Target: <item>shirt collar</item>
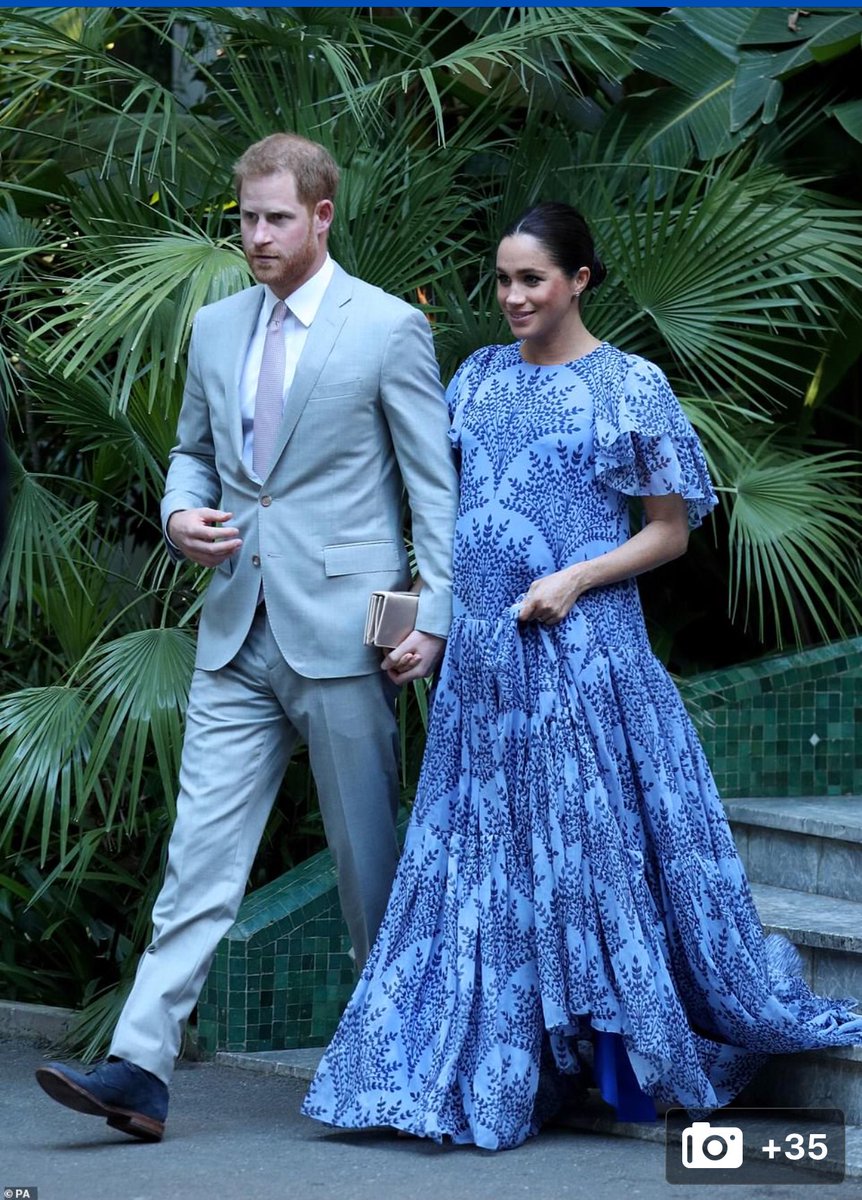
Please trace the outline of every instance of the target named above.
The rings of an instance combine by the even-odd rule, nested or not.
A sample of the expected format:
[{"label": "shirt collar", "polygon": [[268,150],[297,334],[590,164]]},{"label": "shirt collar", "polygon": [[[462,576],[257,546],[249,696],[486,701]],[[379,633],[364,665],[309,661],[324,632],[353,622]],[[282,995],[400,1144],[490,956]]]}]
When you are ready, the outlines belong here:
[{"label": "shirt collar", "polygon": [[[285,303],[305,328],[310,327],[318,311],[324,295],[334,273],[334,262],[328,253],[323,263],[316,273],[286,298]],[[279,298],[272,292],[268,285],[264,285],[265,291],[264,312],[270,314]]]}]

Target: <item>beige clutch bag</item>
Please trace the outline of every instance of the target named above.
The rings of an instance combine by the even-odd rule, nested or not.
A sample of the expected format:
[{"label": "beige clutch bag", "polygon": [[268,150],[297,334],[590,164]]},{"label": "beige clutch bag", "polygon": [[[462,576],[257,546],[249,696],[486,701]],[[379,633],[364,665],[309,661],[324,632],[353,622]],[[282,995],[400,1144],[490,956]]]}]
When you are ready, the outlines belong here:
[{"label": "beige clutch bag", "polygon": [[386,591],[372,591],[369,601],[364,637],[364,644],[389,649],[394,648],[414,629],[418,606],[419,596],[418,592]]}]

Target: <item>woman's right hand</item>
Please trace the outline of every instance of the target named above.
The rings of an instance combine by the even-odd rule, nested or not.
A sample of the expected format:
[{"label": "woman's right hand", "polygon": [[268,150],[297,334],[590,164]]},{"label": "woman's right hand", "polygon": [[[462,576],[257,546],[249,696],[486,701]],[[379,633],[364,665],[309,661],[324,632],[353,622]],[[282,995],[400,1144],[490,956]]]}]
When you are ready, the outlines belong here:
[{"label": "woman's right hand", "polygon": [[558,625],[568,614],[580,596],[591,586],[588,579],[589,563],[578,563],[547,576],[543,576],[533,581],[520,608],[518,619],[522,622],[535,620],[546,626]]}]

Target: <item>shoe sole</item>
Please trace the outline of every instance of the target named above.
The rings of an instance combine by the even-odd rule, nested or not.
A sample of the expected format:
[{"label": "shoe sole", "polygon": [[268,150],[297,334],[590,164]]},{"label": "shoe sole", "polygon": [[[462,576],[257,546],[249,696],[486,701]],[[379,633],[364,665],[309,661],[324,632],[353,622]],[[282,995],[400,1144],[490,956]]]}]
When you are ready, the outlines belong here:
[{"label": "shoe sole", "polygon": [[51,1098],[74,1111],[105,1118],[109,1126],[129,1135],[143,1140],[157,1142],[162,1140],[164,1133],[164,1122],[140,1113],[103,1103],[95,1095],[71,1081],[54,1068],[38,1068],[35,1073],[38,1083]]}]

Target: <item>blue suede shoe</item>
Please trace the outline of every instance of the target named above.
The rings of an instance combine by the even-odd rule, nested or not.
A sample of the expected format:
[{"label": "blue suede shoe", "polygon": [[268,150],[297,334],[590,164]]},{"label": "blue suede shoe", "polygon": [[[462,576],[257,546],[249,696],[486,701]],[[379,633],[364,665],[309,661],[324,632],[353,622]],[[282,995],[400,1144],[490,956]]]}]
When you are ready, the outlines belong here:
[{"label": "blue suede shoe", "polygon": [[61,1063],[51,1063],[36,1070],[36,1079],[45,1092],[54,1100],[78,1112],[104,1117],[110,1126],[130,1135],[149,1141],[160,1141],[163,1136],[169,1096],[166,1084],[146,1070],[124,1059],[110,1059],[86,1073],[77,1071]]}]

